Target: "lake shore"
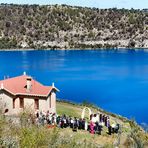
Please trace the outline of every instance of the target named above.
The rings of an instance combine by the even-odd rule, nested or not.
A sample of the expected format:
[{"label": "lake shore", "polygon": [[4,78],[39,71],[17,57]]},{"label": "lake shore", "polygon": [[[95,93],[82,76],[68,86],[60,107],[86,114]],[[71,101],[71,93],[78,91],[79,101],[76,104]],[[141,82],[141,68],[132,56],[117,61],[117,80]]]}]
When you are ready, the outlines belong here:
[{"label": "lake shore", "polygon": [[66,50],[65,51],[73,50],[77,50],[75,51],[80,50],[85,50],[83,51],[88,50],[102,50],[100,51],[107,50],[136,50],[134,51],[139,50],[146,50],[147,52],[148,48],[143,47],[131,48],[121,47],[117,47],[119,48],[84,48],[86,49],[81,48],[77,49],[79,48],[55,48],[57,49],[50,48],[40,49],[42,48],[37,49],[39,48],[33,49],[35,48],[14,48],[10,49],[12,48],[8,49],[0,49],[0,51],[31,51],[44,50],[44,51],[48,50],[46,51],[51,50],[60,50],[58,51],[64,50],[62,51]]}]

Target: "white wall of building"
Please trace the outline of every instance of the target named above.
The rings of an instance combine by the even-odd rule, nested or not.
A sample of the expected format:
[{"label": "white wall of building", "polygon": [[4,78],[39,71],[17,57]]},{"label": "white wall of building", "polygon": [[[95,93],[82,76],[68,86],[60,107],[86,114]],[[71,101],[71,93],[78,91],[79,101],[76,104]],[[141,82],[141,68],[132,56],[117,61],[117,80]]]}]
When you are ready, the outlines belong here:
[{"label": "white wall of building", "polygon": [[39,110],[41,111],[45,111],[46,112],[48,110],[47,105],[47,100],[39,99]]},{"label": "white wall of building", "polygon": [[[16,98],[15,101],[15,108],[13,108],[13,97],[8,95],[9,94],[5,93],[1,90],[0,91],[0,102],[3,102],[5,109],[7,109],[10,111],[6,114],[10,115],[20,113],[18,112],[23,109],[20,108],[20,98]],[[39,100],[39,111],[49,111],[53,113],[56,113],[56,94],[53,90],[50,95],[49,95],[47,99],[46,98],[44,99],[38,98]],[[25,97],[24,100],[24,107],[29,108],[33,110],[35,109],[34,106],[35,108],[35,103],[34,99],[36,98],[32,97],[34,98],[29,98]]]},{"label": "white wall of building", "polygon": [[34,108],[34,99],[30,98],[24,98],[24,107],[29,108],[33,110]]},{"label": "white wall of building", "polygon": [[19,110],[17,109],[19,105],[19,98],[16,98],[15,103],[15,107],[17,108],[13,109],[13,97],[12,97],[6,93],[3,93],[1,90],[0,92],[0,101],[2,102],[1,105],[2,109],[3,107],[3,111],[6,109],[8,109],[8,114],[7,112],[8,115],[15,114],[19,112]]},{"label": "white wall of building", "polygon": [[48,110],[52,112],[52,113],[56,113],[56,93],[53,91],[52,90],[50,97],[50,102],[51,100],[50,104],[51,102],[51,108]]}]

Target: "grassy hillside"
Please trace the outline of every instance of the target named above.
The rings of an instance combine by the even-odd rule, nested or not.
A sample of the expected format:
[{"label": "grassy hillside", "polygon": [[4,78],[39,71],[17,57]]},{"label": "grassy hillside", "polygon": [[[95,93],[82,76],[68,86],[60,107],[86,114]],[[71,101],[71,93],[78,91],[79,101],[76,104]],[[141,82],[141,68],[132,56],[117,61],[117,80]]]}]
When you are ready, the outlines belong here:
[{"label": "grassy hillside", "polygon": [[130,9],[132,10],[122,9],[104,9],[80,7],[76,7],[64,5],[45,5],[41,6],[37,5],[16,5],[0,4],[0,49],[7,48],[64,48],[96,48],[127,47],[148,47],[148,10],[138,10]]},{"label": "grassy hillside", "polygon": [[[135,145],[140,145],[144,147],[148,146],[148,134],[145,134],[143,130],[133,121],[131,121],[125,118],[118,115],[112,114],[113,113],[108,113],[105,111],[92,105],[86,105],[91,109],[93,113],[101,113],[110,116],[111,124],[114,123],[119,123],[122,128],[122,130],[121,135],[117,134],[112,135],[110,136],[107,134],[108,130],[105,126],[103,129],[102,135],[92,135],[89,133],[85,131],[78,131],[78,134],[73,133],[72,131],[68,129],[64,130],[65,134],[66,134],[67,131],[71,133],[72,135],[74,134],[78,140],[82,140],[82,141],[86,139],[91,142],[104,146],[104,145],[107,147],[113,147],[120,138],[120,147],[131,147],[132,145],[137,146]],[[57,112],[60,116],[61,115],[65,114],[70,116],[75,117],[81,118],[81,114],[84,107],[85,107],[84,105],[80,105],[73,103],[64,102],[59,101],[58,103],[57,101]],[[86,110],[86,118],[88,118],[88,113]]]},{"label": "grassy hillside", "polygon": [[[107,134],[108,128],[104,127],[101,135],[96,135],[98,134],[93,135],[91,134],[87,131],[82,130],[78,130],[78,132],[73,132],[72,129],[68,128],[61,129],[59,128],[50,129],[45,126],[36,126],[27,121],[29,117],[30,119],[30,114],[27,110],[20,114],[20,118],[23,119],[19,125],[5,119],[2,113],[0,108],[0,147],[6,148],[9,147],[14,148],[18,147],[23,148],[25,147],[30,148],[37,148],[35,147],[45,148],[49,147],[54,148],[88,148],[86,147],[93,148],[113,148],[118,145],[121,148],[129,147],[129,148],[133,147],[137,147],[141,148],[146,147],[148,146],[148,135],[134,122],[110,113],[106,113],[106,112],[100,109],[93,106],[90,106],[91,110],[95,113],[100,112],[104,114],[109,115],[111,119],[111,122],[119,122],[122,127],[122,132],[118,134],[114,134],[110,135]],[[74,116],[80,118],[82,110],[84,107],[83,105],[79,105],[77,104],[58,101],[57,104],[57,113],[60,115],[66,114],[67,115],[74,117]]]}]

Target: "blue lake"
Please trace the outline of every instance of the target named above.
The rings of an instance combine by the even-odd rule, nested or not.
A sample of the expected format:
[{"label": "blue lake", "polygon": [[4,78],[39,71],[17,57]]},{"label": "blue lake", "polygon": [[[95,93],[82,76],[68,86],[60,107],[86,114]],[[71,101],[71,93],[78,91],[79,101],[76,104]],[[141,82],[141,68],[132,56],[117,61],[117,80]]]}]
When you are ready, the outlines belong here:
[{"label": "blue lake", "polygon": [[42,83],[46,85],[51,85],[52,82],[55,82],[56,87],[60,89],[60,94],[59,92],[57,97],[76,102],[82,102],[83,100],[87,100],[91,102],[108,111],[119,114],[125,116],[129,118],[133,118],[140,123],[144,122],[148,124],[148,52],[141,50],[136,51],[126,50],[122,50],[118,51],[112,50],[109,51],[105,50],[104,51],[98,50],[85,50],[87,51],[80,50],[72,51],[74,50],[66,51],[38,51],[0,51],[0,79],[3,79],[5,75],[11,77],[15,76],[20,75],[25,71],[34,78]]}]

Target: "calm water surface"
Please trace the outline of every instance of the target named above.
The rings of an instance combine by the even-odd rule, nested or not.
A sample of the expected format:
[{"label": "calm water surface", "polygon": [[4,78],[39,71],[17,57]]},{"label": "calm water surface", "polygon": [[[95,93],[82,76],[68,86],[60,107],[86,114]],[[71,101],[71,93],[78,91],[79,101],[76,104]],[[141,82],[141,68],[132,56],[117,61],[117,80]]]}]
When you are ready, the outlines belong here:
[{"label": "calm water surface", "polygon": [[91,51],[87,50],[87,51],[78,50],[76,51],[13,51],[0,51],[0,79],[4,79],[4,76],[9,75],[9,77],[20,75],[25,71],[36,79],[42,83],[46,85],[51,85],[52,82],[55,82],[56,87],[60,88],[60,93],[58,93],[58,97],[77,102],[82,102],[83,100],[87,100],[107,110],[115,113],[120,114],[129,118],[134,118],[140,123],[144,122],[148,124],[148,53],[142,50],[136,51],[125,50],[117,51],[110,50],[112,51],[94,51],[96,50]]}]

